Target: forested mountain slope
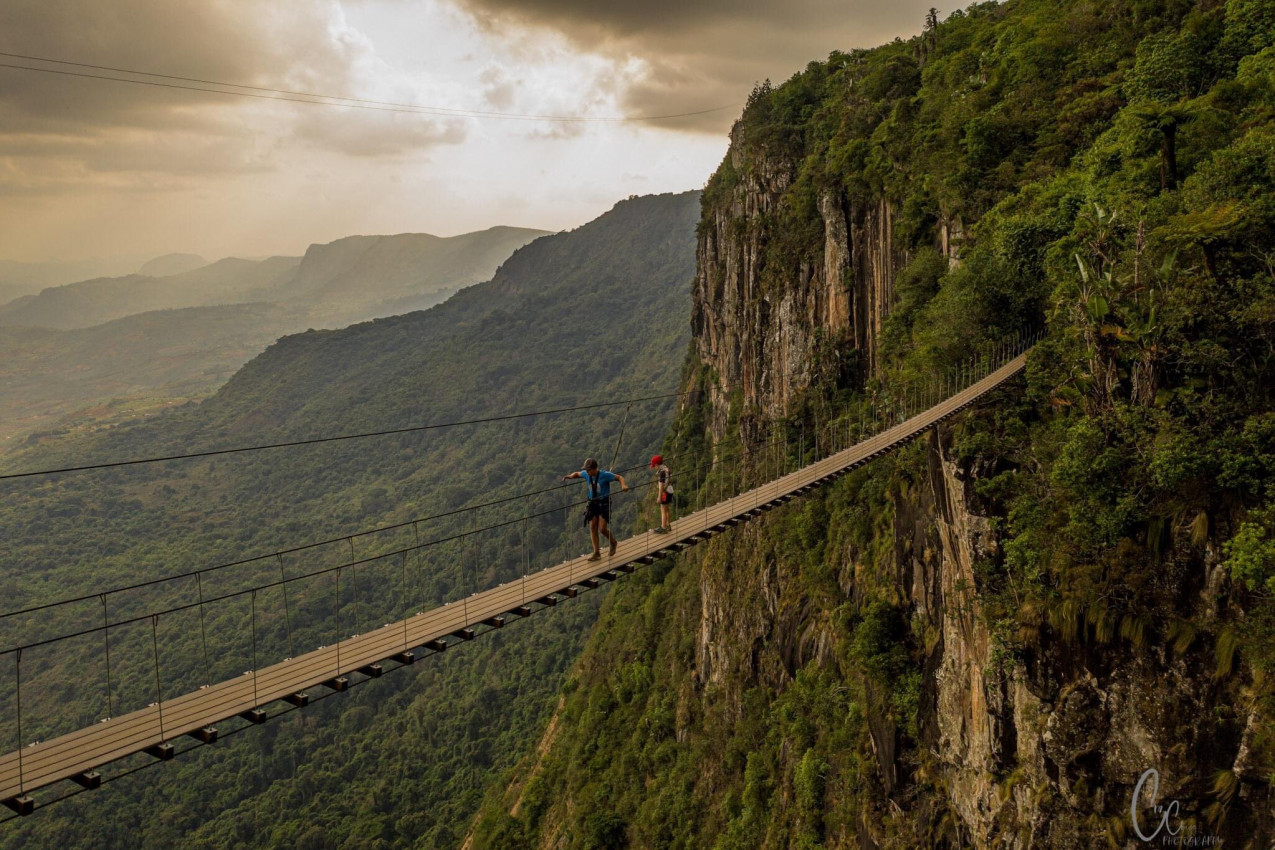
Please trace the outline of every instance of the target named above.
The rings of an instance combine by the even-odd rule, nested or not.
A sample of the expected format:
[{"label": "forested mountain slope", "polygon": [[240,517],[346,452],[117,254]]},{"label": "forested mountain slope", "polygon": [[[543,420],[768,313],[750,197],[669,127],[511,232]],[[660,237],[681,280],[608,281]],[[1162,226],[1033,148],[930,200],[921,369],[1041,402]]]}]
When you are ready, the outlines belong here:
[{"label": "forested mountain slope", "polygon": [[874,50],[832,55],[779,86],[760,85],[733,130],[731,149],[703,195],[688,386],[710,390],[669,436],[674,449],[722,452],[782,427],[809,440],[838,411],[869,416],[968,367],[985,344],[1026,329],[1045,333],[1021,384],[907,449],[616,588],[567,687],[553,742],[490,795],[474,834],[480,847],[658,847],[1059,848],[1178,846],[1268,847],[1274,837],[1275,543],[1275,286],[1268,248],[1275,239],[1275,3],[1268,1],[1008,0],[929,20],[923,35]]},{"label": "forested mountain slope", "polygon": [[0,328],[0,442],[21,439],[34,443],[55,433],[116,424],[128,415],[153,415],[157,409],[212,393],[242,365],[303,320],[284,307],[255,303],[142,313],[92,327],[67,331],[28,327]]},{"label": "forested mountain slope", "polygon": [[[331,331],[314,331],[282,339],[242,369],[215,397],[146,422],[95,435],[51,440],[7,460],[10,469],[421,424],[673,392],[687,347],[698,192],[631,199],[577,230],[542,238],[514,253],[492,281],[467,288],[437,308]],[[493,776],[532,746],[597,608],[587,597],[273,723],[0,829],[3,847],[454,847]],[[620,464],[633,464],[658,443],[671,418],[671,400],[634,407],[625,425],[625,407],[190,463],[9,483],[3,487],[0,536],[7,543],[0,584],[7,608],[224,561],[552,486],[588,454],[609,458],[624,427]],[[574,508],[423,557],[347,573],[339,612],[347,630],[376,627],[411,604],[434,605],[517,575],[588,547]],[[23,735],[42,738],[104,714],[103,668],[92,647],[77,644],[23,660]],[[154,699],[149,638],[111,630],[117,712]],[[202,662],[198,622],[172,617],[157,627],[168,689],[200,682]],[[247,610],[241,607],[208,616],[212,677],[240,675],[249,663]],[[296,587],[289,629],[299,648],[330,642],[330,578],[321,585]],[[280,658],[290,650],[277,600],[261,599],[260,644]],[[422,537],[521,515],[524,501],[481,514],[421,524]],[[264,562],[265,576],[322,566],[328,550]],[[179,590],[161,588],[149,597],[117,597],[118,610],[150,610],[174,599]],[[352,543],[364,555],[395,543],[372,535]],[[549,506],[578,495],[573,490],[549,495]],[[46,616],[30,628],[53,628]]]}]

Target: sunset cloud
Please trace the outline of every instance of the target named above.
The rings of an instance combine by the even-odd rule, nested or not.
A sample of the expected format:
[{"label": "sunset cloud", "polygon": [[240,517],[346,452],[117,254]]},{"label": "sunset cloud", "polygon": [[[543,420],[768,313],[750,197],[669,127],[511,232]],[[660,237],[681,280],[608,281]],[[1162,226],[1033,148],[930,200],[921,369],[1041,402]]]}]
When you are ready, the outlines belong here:
[{"label": "sunset cloud", "polygon": [[[737,104],[756,82],[769,78],[778,82],[833,51],[873,46],[902,34],[918,31],[932,0],[885,2],[878,0],[707,0],[696,2],[666,0],[458,0],[491,32],[539,29],[563,34],[579,49],[606,55],[631,70],[615,83],[618,100],[627,114],[653,116],[692,112],[728,103]],[[739,109],[733,109],[658,123],[671,129],[716,132],[728,129]]]},{"label": "sunset cloud", "polygon": [[[669,191],[700,187],[725,152],[726,133],[755,80],[784,78],[832,50],[871,45],[918,29],[926,4],[894,0],[809,0],[672,3],[605,0],[137,0],[8,0],[0,4],[0,52],[261,87],[470,111],[607,118],[691,112],[732,103],[720,112],[668,121],[563,123],[420,114],[281,102],[0,67],[0,258],[33,260],[188,250],[208,256],[300,252],[307,243],[359,232],[427,231],[448,234],[506,223],[550,229],[579,225],[633,191]],[[97,75],[92,69],[0,57],[0,62]]]}]

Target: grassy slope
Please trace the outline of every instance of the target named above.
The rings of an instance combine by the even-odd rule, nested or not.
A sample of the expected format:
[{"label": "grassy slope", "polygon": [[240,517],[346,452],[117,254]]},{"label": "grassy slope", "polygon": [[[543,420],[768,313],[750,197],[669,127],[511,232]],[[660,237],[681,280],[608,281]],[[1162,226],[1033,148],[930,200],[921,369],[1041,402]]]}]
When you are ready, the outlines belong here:
[{"label": "grassy slope", "polygon": [[[155,406],[205,395],[219,387],[241,366],[285,332],[305,327],[305,318],[268,304],[244,304],[221,307],[201,307],[137,314],[90,328],[65,331],[37,328],[0,328],[0,437],[9,440],[58,423],[54,430],[73,429],[110,415],[121,399],[130,398]],[[87,411],[79,420],[60,422],[61,418],[86,406],[109,403],[108,409]]]}]

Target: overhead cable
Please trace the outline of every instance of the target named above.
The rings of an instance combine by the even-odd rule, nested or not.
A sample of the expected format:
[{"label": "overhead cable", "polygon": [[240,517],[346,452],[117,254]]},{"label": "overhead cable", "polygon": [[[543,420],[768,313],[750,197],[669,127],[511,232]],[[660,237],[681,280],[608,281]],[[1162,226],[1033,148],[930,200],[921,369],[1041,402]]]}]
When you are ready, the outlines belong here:
[{"label": "overhead cable", "polygon": [[274,443],[190,452],[163,456],[130,459],[13,473],[0,474],[0,480],[5,480],[81,472],[163,462],[194,459],[283,448],[289,448],[343,441],[404,434],[472,425],[493,423],[540,416],[597,409],[681,397],[690,393],[669,393],[631,399],[501,415],[443,423],[439,423],[370,432],[312,438]]},{"label": "overhead cable", "polygon": [[[670,120],[709,114],[740,106],[736,103],[681,113],[654,115],[588,116],[498,112],[359,98],[257,86],[129,69],[12,53],[0,52],[0,56],[30,62],[41,62],[107,73],[86,73],[57,68],[0,63],[0,68],[46,73],[82,78],[261,99],[370,110],[464,118],[572,123],[625,123]],[[110,74],[128,74],[152,79],[114,76]]]}]

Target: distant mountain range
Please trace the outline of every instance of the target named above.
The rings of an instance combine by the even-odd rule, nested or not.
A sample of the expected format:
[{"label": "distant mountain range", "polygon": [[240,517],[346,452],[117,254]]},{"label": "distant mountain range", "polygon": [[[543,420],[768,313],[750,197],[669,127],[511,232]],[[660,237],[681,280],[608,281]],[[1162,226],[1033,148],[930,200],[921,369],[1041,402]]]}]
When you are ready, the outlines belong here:
[{"label": "distant mountain range", "polygon": [[277,257],[261,261],[228,258],[195,270],[164,277],[152,277],[139,274],[89,280],[45,289],[37,294],[25,296],[0,307],[0,327],[33,327],[63,330],[86,328],[144,312],[259,301],[272,283],[295,272],[299,262],[298,258]]},{"label": "distant mountain range", "polygon": [[155,277],[168,276],[190,271],[208,265],[209,261],[198,255],[177,253],[161,256],[147,262],[138,270],[138,274]]},{"label": "distant mountain range", "polygon": [[144,260],[126,257],[69,262],[28,263],[5,260],[0,260],[0,305],[22,296],[36,293],[42,289],[97,277],[126,275],[137,271]]},{"label": "distant mountain range", "polygon": [[[105,277],[51,287],[0,306],[0,327],[39,327],[66,330],[93,326],[143,312],[253,302],[280,303],[305,313],[317,327],[331,327],[392,314],[422,298],[490,279],[501,262],[516,250],[547,231],[497,226],[488,230],[446,238],[422,233],[387,236],[353,236],[323,245],[312,245],[303,257],[273,257],[263,260],[225,259],[209,264],[192,255],[170,255],[147,263],[139,273],[116,277]],[[182,272],[152,277],[146,271],[186,267]]]},{"label": "distant mountain range", "polygon": [[[499,227],[448,238],[424,234],[352,237],[310,247],[303,257],[274,257],[256,260],[229,258],[212,263],[191,254],[171,254],[145,263],[138,273],[51,286],[0,306],[0,439],[10,439],[46,427],[79,408],[98,408],[109,399],[129,399],[128,410],[150,410],[209,392],[278,337],[309,328],[331,328],[432,307],[464,287],[491,279],[500,265],[518,249],[547,232],[523,228]],[[64,427],[93,423],[118,411],[110,407],[87,412]]]}]

